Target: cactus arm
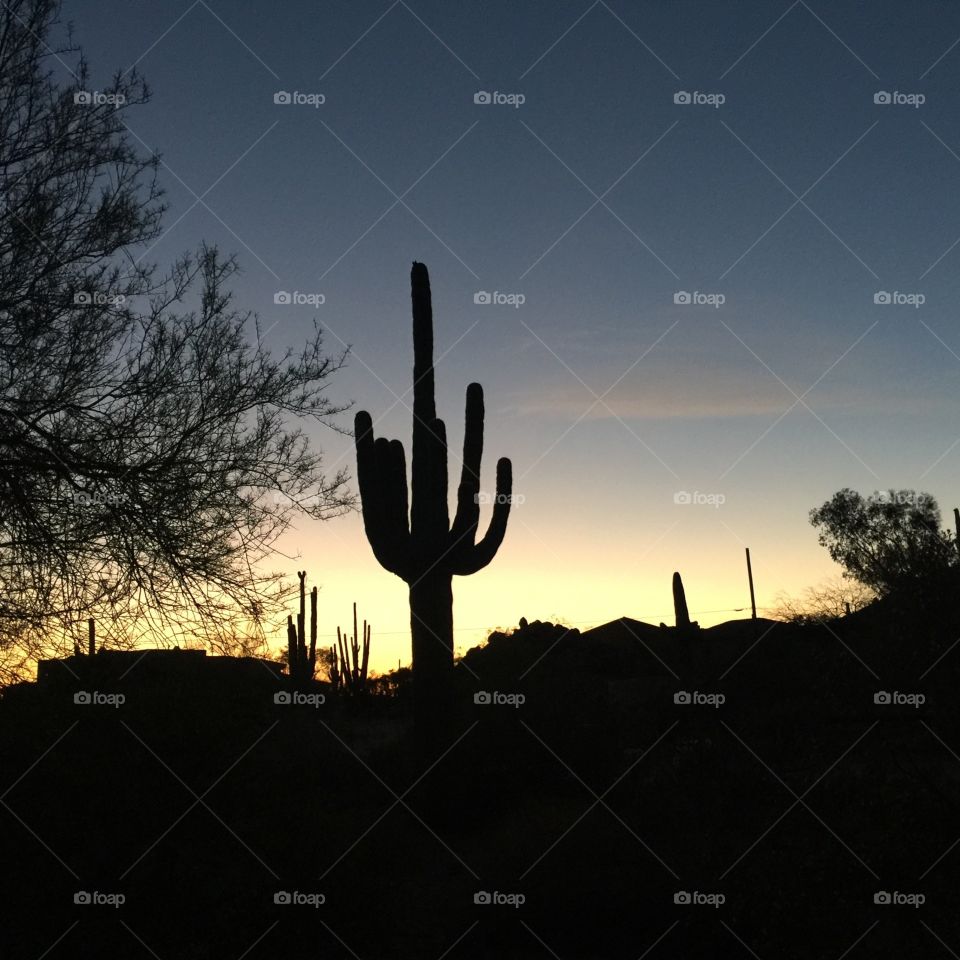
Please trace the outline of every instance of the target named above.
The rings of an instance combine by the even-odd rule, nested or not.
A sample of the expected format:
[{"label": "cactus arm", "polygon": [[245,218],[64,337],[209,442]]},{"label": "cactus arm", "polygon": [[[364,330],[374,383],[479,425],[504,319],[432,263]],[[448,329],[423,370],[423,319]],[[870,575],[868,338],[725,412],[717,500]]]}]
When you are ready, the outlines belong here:
[{"label": "cactus arm", "polygon": [[387,537],[395,547],[401,567],[403,564],[401,558],[407,554],[410,541],[407,495],[406,468],[403,447],[399,441],[389,441],[384,438],[377,438],[374,444],[374,455],[377,473],[380,480],[380,494],[382,501],[381,523],[385,524]]},{"label": "cactus arm", "polygon": [[479,520],[480,471],[483,447],[484,407],[482,386],[476,382],[467,387],[462,470],[457,496],[457,508],[451,531],[451,548],[455,555],[460,548],[465,552],[474,542]]},{"label": "cactus arm", "polygon": [[367,675],[370,644],[370,636],[371,628],[365,620],[363,626],[363,647],[361,671],[361,683],[365,684]]},{"label": "cactus arm", "polygon": [[[387,495],[386,480],[378,470],[376,447],[373,434],[372,420],[367,412],[359,411],[355,419],[355,440],[357,456],[357,474],[362,504],[362,513],[365,531],[376,558],[383,567],[403,579],[407,576],[409,537],[403,535],[406,531],[406,513],[405,509],[402,528],[395,515],[391,524],[387,503],[406,504],[406,494],[395,493],[392,499]],[[402,463],[402,444],[401,449],[400,464],[395,463],[397,459],[396,448],[392,447],[391,476],[396,480],[405,468]]]},{"label": "cactus arm", "polygon": [[498,550],[505,536],[512,498],[512,464],[508,458],[501,458],[497,463],[496,494],[492,517],[487,531],[482,540],[459,556],[453,566],[452,572],[456,575],[468,575],[476,572],[490,563]]},{"label": "cactus arm", "polygon": [[352,680],[346,648],[346,637],[342,635],[338,626],[337,633],[338,646],[340,651],[340,667],[341,677],[344,683],[347,687],[351,686],[351,680]]},{"label": "cactus arm", "polygon": [[388,459],[389,479],[394,498],[393,503],[393,508],[397,517],[397,527],[404,546],[404,554],[409,551],[410,530],[406,464],[403,444],[398,440],[391,440],[389,446],[390,455]]}]

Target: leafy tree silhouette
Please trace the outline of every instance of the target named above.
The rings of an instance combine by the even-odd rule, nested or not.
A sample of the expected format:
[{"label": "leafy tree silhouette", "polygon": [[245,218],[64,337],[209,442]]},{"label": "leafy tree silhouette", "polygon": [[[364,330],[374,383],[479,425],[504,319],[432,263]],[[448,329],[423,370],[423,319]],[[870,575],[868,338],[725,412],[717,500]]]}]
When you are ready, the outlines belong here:
[{"label": "leafy tree silhouette", "polygon": [[946,572],[956,561],[956,552],[952,536],[941,528],[940,512],[935,498],[927,493],[905,490],[876,491],[867,498],[849,488],[843,488],[830,499],[810,512],[810,523],[819,530],[819,542],[827,548],[832,558],[844,568],[844,574],[872,589],[880,596],[887,596],[919,580],[934,578]]}]

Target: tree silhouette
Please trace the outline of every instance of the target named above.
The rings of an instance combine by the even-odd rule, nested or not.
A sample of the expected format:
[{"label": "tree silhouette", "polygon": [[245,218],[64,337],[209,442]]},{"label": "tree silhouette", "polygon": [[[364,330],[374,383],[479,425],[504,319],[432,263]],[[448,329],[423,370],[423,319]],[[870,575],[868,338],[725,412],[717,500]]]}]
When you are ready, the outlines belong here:
[{"label": "tree silhouette", "polygon": [[[135,71],[117,76],[107,90],[91,91],[80,52],[55,46],[58,5],[52,0],[12,0],[0,9],[0,337],[3,348],[0,397],[0,643],[17,663],[30,642],[92,615],[104,631],[152,621],[168,635],[183,621],[228,644],[238,623],[256,623],[277,597],[275,576],[253,573],[299,505],[321,518],[346,508],[345,473],[328,478],[295,420],[308,418],[332,425],[340,409],[326,397],[327,381],[344,359],[324,356],[318,329],[301,351],[271,357],[251,316],[232,307],[228,285],[237,265],[206,246],[159,275],[135,250],[158,236],[163,209],[156,181],[157,157],[141,157],[127,139],[123,116],[148,98],[148,90]],[[62,64],[78,58],[74,84],[60,85],[49,68],[53,55]]]},{"label": "tree silhouette", "polygon": [[948,569],[955,560],[955,549],[951,535],[941,529],[940,513],[936,500],[930,494],[908,490],[876,491],[867,498],[849,488],[843,488],[822,505],[810,512],[810,523],[819,529],[819,542],[827,548],[832,558],[844,568],[844,575],[856,580],[883,597],[917,580],[937,575]]}]

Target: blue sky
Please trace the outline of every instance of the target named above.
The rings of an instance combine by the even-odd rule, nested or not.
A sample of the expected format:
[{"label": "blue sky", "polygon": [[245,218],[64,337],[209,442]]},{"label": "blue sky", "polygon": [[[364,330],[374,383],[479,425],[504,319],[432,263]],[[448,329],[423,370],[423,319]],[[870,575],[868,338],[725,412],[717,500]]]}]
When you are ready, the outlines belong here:
[{"label": "blue sky", "polygon": [[[152,86],[153,102],[126,117],[133,135],[163,154],[169,229],[148,255],[162,265],[205,239],[240,257],[237,303],[260,313],[276,349],[301,341],[317,316],[332,348],[348,342],[355,354],[333,390],[382,419],[377,430],[408,440],[410,367],[409,261],[425,260],[432,274],[438,355],[438,403],[453,444],[460,443],[464,386],[479,379],[487,393],[486,476],[500,454],[513,457],[518,503],[502,552],[488,570],[456,584],[458,644],[473,644],[489,626],[554,615],[585,626],[618,616],[669,617],[669,574],[683,570],[692,609],[705,623],[725,619],[744,604],[743,546],[752,546],[761,605],[834,572],[805,515],[838,488],[915,487],[933,492],[946,512],[958,501],[960,339],[956,324],[960,254],[960,9],[951,4],[571,2],[240,2],[173,0],[161,5],[67,1],[64,8],[102,86],[114,69],[138,65]],[[376,613],[381,666],[406,656],[404,586],[376,566],[355,516],[327,524],[302,524],[286,543],[322,585],[332,628],[354,598]],[[331,462],[353,459],[349,440],[317,431]],[[278,290],[324,295],[321,307],[273,304]],[[675,504],[678,491],[722,494],[720,507]],[[273,103],[277,91],[324,96],[322,105]],[[478,291],[523,297],[521,305],[474,303]],[[478,90],[524,102],[476,104]],[[879,291],[916,302],[875,304]],[[712,303],[675,303],[683,291]]]}]

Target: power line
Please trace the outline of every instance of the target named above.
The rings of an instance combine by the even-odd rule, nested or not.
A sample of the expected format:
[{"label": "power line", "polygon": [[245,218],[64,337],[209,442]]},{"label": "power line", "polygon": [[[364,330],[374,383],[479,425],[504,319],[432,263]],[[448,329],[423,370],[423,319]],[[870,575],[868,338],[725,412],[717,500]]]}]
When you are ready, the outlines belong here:
[{"label": "power line", "polygon": [[[689,611],[693,615],[700,615],[724,612],[748,612],[749,606],[740,608],[722,608],[710,610],[697,610]],[[577,621],[566,621],[567,625],[596,624],[612,622],[600,617]],[[455,627],[454,632],[485,630],[493,630],[497,628],[488,625]],[[644,613],[630,619],[650,617],[661,617],[672,616],[674,611],[655,613]],[[396,631],[378,631],[378,635],[382,636],[397,635],[409,635],[409,629]],[[757,606],[757,610],[772,610],[777,608],[771,607],[763,607]],[[613,620],[623,619],[618,617]]]}]

